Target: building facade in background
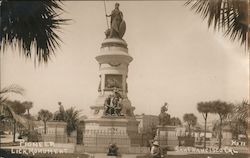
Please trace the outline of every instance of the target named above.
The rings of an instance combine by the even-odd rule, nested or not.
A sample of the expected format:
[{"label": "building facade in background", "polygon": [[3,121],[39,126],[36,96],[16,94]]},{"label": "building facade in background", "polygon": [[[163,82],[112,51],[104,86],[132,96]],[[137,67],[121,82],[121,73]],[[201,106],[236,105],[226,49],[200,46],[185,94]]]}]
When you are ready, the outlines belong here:
[{"label": "building facade in background", "polygon": [[155,127],[159,124],[159,120],[158,116],[154,115],[150,115],[143,114],[139,115],[135,115],[137,121],[139,121],[139,124],[138,129],[139,133],[143,133],[141,132],[144,131],[150,128],[154,128]]}]

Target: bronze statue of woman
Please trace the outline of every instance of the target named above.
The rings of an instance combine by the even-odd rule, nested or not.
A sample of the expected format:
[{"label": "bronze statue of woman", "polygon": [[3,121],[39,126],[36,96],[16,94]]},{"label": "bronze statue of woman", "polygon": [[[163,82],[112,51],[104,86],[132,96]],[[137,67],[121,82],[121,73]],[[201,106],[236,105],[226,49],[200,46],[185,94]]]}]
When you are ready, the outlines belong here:
[{"label": "bronze statue of woman", "polygon": [[111,27],[107,36],[109,38],[122,38],[124,34],[126,29],[126,25],[124,20],[123,19],[123,14],[119,9],[119,3],[116,3],[115,5],[115,9],[112,11],[110,15],[106,15],[107,17],[111,17],[111,22],[110,20],[111,26]]}]

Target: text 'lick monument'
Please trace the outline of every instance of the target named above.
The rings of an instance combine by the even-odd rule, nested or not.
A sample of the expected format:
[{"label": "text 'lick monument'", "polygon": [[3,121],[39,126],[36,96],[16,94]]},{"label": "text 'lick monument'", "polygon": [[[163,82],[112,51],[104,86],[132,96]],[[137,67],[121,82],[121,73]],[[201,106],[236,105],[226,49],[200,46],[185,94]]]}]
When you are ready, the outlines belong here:
[{"label": "text 'lick monument'", "polygon": [[102,42],[100,52],[96,57],[99,64],[99,73],[100,81],[98,89],[99,94],[95,103],[95,105],[90,107],[92,111],[92,116],[85,121],[85,131],[83,135],[83,141],[85,146],[90,149],[93,148],[95,151],[97,148],[101,151],[105,149],[111,143],[116,143],[119,147],[119,149],[123,148],[125,150],[129,148],[132,145],[139,144],[136,141],[138,137],[138,126],[139,122],[135,120],[134,112],[134,108],[129,100],[127,96],[128,88],[127,80],[128,74],[128,68],[129,64],[133,59],[128,53],[127,43],[122,38],[124,34],[126,29],[126,25],[123,19],[123,14],[119,9],[119,5],[120,4],[116,3],[115,8],[112,12],[111,15],[107,15],[107,17],[111,17],[110,28],[105,33],[107,38]]}]

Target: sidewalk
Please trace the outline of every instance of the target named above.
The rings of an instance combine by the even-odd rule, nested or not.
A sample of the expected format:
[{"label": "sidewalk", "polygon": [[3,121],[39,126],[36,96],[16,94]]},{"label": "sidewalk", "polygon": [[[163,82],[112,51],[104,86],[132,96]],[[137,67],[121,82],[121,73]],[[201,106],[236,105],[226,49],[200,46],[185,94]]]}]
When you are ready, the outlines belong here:
[{"label": "sidewalk", "polygon": [[[98,154],[93,154],[93,158],[117,158],[113,156],[107,156],[107,154],[103,153],[96,153]],[[121,154],[123,155],[116,157],[119,158],[136,158],[136,156],[141,155],[146,155],[144,154]],[[169,150],[168,155],[188,155],[188,153],[182,152],[170,151]],[[92,158],[91,156],[90,158]]]},{"label": "sidewalk", "polygon": [[[93,154],[94,157],[93,158],[137,158],[135,157],[139,154],[123,154],[120,156],[114,157],[116,156],[107,156],[106,154],[102,153],[96,153],[98,154]],[[89,157],[91,158],[93,157]]]}]

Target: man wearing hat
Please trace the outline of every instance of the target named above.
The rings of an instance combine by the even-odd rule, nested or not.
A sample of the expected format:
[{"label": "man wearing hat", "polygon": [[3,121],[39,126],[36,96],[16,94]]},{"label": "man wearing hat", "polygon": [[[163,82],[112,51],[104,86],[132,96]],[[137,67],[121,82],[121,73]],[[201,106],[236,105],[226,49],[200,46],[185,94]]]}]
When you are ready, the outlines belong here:
[{"label": "man wearing hat", "polygon": [[158,141],[154,141],[153,144],[153,145],[150,152],[152,158],[161,158],[164,156],[160,153],[162,153],[161,150],[160,146],[159,145]]}]

